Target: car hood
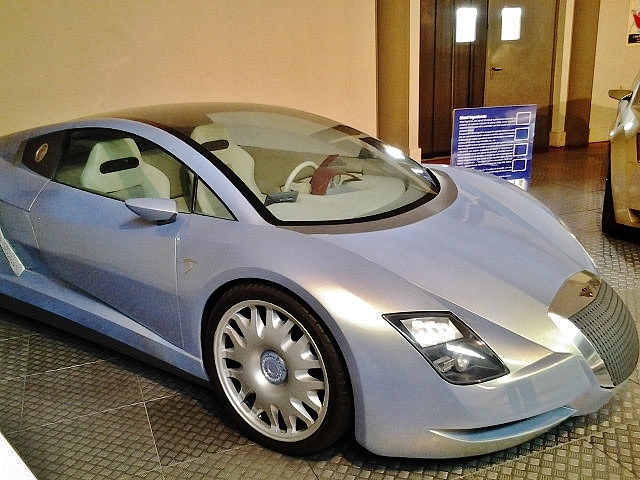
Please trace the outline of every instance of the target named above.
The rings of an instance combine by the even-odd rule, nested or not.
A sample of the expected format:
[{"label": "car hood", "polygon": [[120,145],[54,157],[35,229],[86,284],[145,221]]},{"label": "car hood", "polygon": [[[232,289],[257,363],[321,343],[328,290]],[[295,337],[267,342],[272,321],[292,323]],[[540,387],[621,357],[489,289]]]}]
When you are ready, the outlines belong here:
[{"label": "car hood", "polygon": [[526,337],[530,337],[526,319],[547,318],[548,307],[559,288],[574,273],[584,270],[595,271],[595,266],[583,248],[549,210],[525,192],[501,180],[464,169],[444,168],[436,172],[445,188],[458,188],[457,197],[451,205],[438,213],[415,223],[390,229],[339,235],[327,235],[324,239],[381,266],[435,296],[477,314]]}]

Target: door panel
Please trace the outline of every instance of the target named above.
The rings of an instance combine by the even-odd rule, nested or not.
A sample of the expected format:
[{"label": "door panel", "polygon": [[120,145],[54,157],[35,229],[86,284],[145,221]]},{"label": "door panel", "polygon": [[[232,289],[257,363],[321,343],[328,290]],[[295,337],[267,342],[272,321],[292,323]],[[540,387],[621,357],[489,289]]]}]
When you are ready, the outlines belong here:
[{"label": "door panel", "polygon": [[181,339],[176,290],[176,242],[187,215],[179,214],[175,223],[158,225],[143,220],[131,212],[122,201],[82,191],[50,181],[32,206],[30,214],[42,258],[52,274],[62,281],[101,301],[174,344],[181,345]]},{"label": "door panel", "polygon": [[[484,106],[528,104],[537,104],[535,143],[537,147],[547,146],[551,119],[551,86],[557,5],[557,0],[489,0],[486,71],[484,90]],[[521,7],[521,27],[520,38],[516,40],[502,40],[502,10],[506,7]]]},{"label": "door panel", "polygon": [[[179,347],[182,342],[179,319],[177,292],[176,251],[180,231],[190,215],[192,175],[176,157],[149,141],[127,132],[103,128],[79,128],[65,132],[59,159],[50,173],[54,178],[44,186],[29,211],[40,256],[51,276],[108,306]],[[127,208],[125,200],[139,197],[173,199],[180,212],[173,223],[161,225],[142,219]],[[34,150],[44,139],[37,139],[33,142]]]}]

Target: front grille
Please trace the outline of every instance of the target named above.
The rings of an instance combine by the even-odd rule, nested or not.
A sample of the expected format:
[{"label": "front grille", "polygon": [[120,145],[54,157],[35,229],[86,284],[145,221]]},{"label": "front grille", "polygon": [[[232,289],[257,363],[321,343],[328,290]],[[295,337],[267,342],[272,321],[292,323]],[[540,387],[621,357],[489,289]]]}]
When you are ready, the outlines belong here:
[{"label": "front grille", "polygon": [[635,368],[639,352],[639,344],[637,331],[632,316],[624,303],[611,287],[603,280],[595,298],[586,307],[569,318],[581,331],[599,354],[607,369],[614,385],[618,385],[631,375]]}]

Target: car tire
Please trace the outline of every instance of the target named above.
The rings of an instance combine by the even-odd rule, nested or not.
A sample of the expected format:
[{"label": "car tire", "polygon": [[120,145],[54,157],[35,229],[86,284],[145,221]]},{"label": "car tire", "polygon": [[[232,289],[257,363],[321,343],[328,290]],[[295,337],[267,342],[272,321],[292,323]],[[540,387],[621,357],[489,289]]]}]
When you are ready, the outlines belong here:
[{"label": "car tire", "polygon": [[635,228],[630,226],[617,223],[615,219],[615,213],[611,182],[611,169],[609,165],[608,174],[605,183],[601,222],[601,228],[603,233],[615,237],[637,242],[640,238],[640,232]]},{"label": "car tire", "polygon": [[605,182],[605,186],[603,202],[601,224],[602,231],[605,233],[614,235],[616,233],[620,226],[615,220],[615,213],[613,203],[610,168]]},{"label": "car tire", "polygon": [[324,449],[342,437],[352,424],[352,394],[344,362],[329,334],[307,307],[287,293],[271,285],[253,283],[234,286],[223,294],[212,310],[205,331],[204,360],[215,390],[230,414],[249,438],[271,449],[290,455],[305,455]]}]

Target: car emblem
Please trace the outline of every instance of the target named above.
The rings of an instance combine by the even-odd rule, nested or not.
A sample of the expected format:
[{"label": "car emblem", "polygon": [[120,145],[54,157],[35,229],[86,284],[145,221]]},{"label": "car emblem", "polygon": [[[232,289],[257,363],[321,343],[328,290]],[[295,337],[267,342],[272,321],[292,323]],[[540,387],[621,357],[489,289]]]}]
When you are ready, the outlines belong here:
[{"label": "car emblem", "polygon": [[590,286],[585,286],[585,287],[581,289],[579,296],[585,297],[589,297],[590,298],[594,296],[594,293]]},{"label": "car emblem", "polygon": [[197,263],[196,261],[190,258],[186,258],[184,259],[183,260],[184,268],[184,272],[185,274],[190,272]]},{"label": "car emblem", "polygon": [[49,147],[48,143],[44,143],[36,150],[35,155],[35,159],[36,163],[38,163],[42,161],[45,157],[48,152]]}]

